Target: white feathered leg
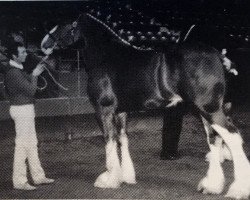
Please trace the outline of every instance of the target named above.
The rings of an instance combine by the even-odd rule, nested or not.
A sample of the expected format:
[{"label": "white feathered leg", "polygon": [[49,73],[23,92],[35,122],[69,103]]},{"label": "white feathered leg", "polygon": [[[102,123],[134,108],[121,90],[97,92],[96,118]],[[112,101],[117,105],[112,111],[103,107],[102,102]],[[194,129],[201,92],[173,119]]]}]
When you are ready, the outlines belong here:
[{"label": "white feathered leg", "polygon": [[121,157],[122,157],[121,161],[122,177],[122,181],[127,183],[130,184],[134,184],[136,183],[135,172],[134,166],[129,151],[128,137],[127,136],[124,129],[121,129],[120,141],[121,143]]},{"label": "white feathered leg", "polygon": [[243,142],[241,137],[240,134],[236,133],[230,133],[229,131],[222,127],[216,124],[212,125],[212,126],[220,135],[223,139],[230,150],[232,155],[234,166],[234,176],[235,180],[234,181],[231,185],[226,196],[235,199],[248,199],[248,198],[250,194],[250,164],[244,152],[242,144]]},{"label": "white feathered leg", "polygon": [[225,179],[224,180],[224,175],[223,170],[220,163],[220,148],[210,144],[210,152],[209,161],[209,168],[206,177],[203,178],[200,182],[198,186],[198,191],[202,191],[205,194],[219,194],[223,191]]},{"label": "white feathered leg", "polygon": [[121,169],[118,155],[117,148],[117,143],[116,141],[111,139],[111,140],[108,141],[105,148],[106,148],[106,165],[107,171],[101,174],[96,180],[94,185],[95,187],[106,188],[118,188],[120,185],[122,181],[121,173]]},{"label": "white feathered leg", "polygon": [[[228,145],[223,144],[223,141],[221,137],[216,137],[215,145],[219,147],[220,147],[220,161],[222,164],[225,160],[232,161],[232,156],[230,151],[227,146]],[[206,156],[206,161],[209,161],[210,157],[210,152],[208,152]]]}]

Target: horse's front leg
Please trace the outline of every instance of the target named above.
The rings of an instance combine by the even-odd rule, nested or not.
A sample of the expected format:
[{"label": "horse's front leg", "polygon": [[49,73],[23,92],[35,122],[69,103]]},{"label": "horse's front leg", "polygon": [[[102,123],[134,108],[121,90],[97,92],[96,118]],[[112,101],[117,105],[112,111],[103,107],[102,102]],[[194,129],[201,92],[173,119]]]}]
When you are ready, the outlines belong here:
[{"label": "horse's front leg", "polygon": [[135,184],[136,182],[135,171],[132,159],[131,158],[129,150],[129,141],[128,139],[126,127],[127,123],[127,114],[124,112],[116,115],[116,121],[118,129],[119,139],[121,146],[121,161],[122,177],[122,181],[129,184]]},{"label": "horse's front leg", "polygon": [[122,176],[120,164],[118,155],[116,138],[117,138],[116,132],[114,126],[114,110],[113,106],[106,106],[101,108],[99,113],[98,114],[99,122],[103,131],[106,144],[105,146],[106,156],[106,171],[99,176],[96,180],[95,184],[94,185],[95,187],[106,188],[118,188],[120,185],[122,181]]}]

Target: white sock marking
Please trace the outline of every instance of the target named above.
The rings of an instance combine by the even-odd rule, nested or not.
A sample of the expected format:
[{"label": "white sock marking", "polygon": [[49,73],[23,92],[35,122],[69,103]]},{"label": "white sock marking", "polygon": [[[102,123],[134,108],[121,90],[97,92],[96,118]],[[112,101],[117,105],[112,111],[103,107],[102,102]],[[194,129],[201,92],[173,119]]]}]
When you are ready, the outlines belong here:
[{"label": "white sock marking", "polygon": [[116,141],[111,140],[107,142],[106,147],[106,165],[107,171],[101,174],[97,179],[94,185],[95,187],[106,188],[118,188],[120,185],[122,180],[121,179],[121,169],[118,154],[117,149],[117,145]]},{"label": "white sock marking", "polygon": [[201,191],[205,194],[209,193],[212,194],[219,194],[223,191],[225,179],[224,180],[224,175],[223,170],[220,163],[220,147],[217,147],[213,145],[210,145],[211,153],[210,151],[209,162],[209,168],[206,177],[203,178],[200,182],[198,186],[198,191],[203,190]]},{"label": "white sock marking", "polygon": [[230,133],[229,131],[222,127],[216,124],[212,125],[212,126],[218,133],[223,139],[226,143],[231,152],[234,164],[234,177],[235,179],[233,183],[232,183],[226,196],[231,198],[240,199],[245,199],[249,197],[250,193],[250,164],[244,152],[242,144],[243,142],[241,137],[240,134],[236,133]]},{"label": "white sock marking", "polygon": [[130,155],[128,146],[128,139],[124,129],[122,129],[121,132],[120,143],[121,141],[121,152],[122,160],[121,165],[122,171],[123,181],[130,184],[134,184],[136,183],[135,176],[135,172],[133,162]]}]

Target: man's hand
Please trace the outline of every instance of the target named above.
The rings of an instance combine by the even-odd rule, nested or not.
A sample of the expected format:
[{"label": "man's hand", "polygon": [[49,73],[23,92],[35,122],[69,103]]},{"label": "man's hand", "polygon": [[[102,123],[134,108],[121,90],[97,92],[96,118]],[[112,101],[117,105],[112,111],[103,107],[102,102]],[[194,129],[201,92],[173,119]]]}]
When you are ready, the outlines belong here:
[{"label": "man's hand", "polygon": [[34,70],[33,69],[32,75],[36,77],[40,75],[44,70],[45,68],[45,64],[38,64]]}]

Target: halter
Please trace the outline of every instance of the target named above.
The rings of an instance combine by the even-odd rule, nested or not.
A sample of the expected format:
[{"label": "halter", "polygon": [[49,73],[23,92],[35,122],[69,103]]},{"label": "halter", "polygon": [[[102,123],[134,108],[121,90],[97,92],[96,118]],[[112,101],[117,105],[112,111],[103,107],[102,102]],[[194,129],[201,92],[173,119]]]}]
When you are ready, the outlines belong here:
[{"label": "halter", "polygon": [[[48,32],[50,33],[47,33],[47,37],[48,35],[47,39],[46,36],[45,35],[44,41],[45,39],[46,38],[47,40],[49,36],[55,44],[54,43],[54,48],[57,44],[61,49],[65,49],[64,45],[65,46],[67,46],[62,38],[63,37],[59,37],[57,38],[52,34],[58,29],[58,25],[56,25],[53,29]],[[72,39],[72,43],[75,43],[75,34],[74,34],[76,27],[77,29],[78,23],[78,22],[80,18],[82,15],[81,13],[76,20],[70,25],[73,27],[66,32],[71,32]],[[61,42],[64,46],[60,45]],[[59,42],[60,40],[60,44]]]},{"label": "halter", "polygon": [[[49,36],[51,40],[55,43],[54,47],[57,45],[58,46],[62,49],[65,49],[65,46],[67,46],[64,41],[65,40],[61,38],[63,37],[59,37],[57,38],[53,35],[54,31],[56,31],[58,27],[59,26],[55,26],[47,35],[48,35],[48,38]],[[75,26],[74,28],[72,24],[72,27],[69,31],[71,32],[72,40],[73,44],[75,41],[74,32],[75,28]]]}]

